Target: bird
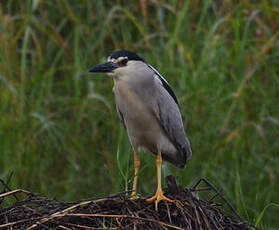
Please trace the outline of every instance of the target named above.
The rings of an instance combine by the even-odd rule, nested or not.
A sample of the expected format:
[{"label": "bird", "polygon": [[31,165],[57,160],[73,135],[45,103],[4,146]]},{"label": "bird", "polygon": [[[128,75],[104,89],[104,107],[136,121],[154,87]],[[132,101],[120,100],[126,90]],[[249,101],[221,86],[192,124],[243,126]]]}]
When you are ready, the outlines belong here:
[{"label": "bird", "polygon": [[188,161],[192,155],[190,143],[185,131],[179,106],[177,98],[174,92],[165,78],[152,66],[134,52],[127,50],[117,50],[109,56],[106,63],[99,64],[89,69],[89,73],[103,73],[113,78],[114,83],[113,90],[115,96],[115,100],[117,115],[127,132],[134,154],[134,175],[132,192],[131,197],[137,200],[137,187],[140,164],[139,151],[150,152],[156,155],[157,177],[157,190],[154,196],[145,200],[148,202],[155,202],[155,207],[158,211],[158,205],[160,201],[175,202],[165,196],[162,189],[161,174],[161,169],[163,160],[181,169],[185,168]]}]

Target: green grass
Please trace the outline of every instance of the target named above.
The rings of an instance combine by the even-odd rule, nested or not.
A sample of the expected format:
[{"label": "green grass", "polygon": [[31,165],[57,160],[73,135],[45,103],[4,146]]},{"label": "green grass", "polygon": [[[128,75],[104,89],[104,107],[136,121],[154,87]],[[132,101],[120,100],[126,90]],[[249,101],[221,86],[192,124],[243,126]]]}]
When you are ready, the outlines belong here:
[{"label": "green grass", "polygon": [[[278,181],[279,165],[279,58],[279,5],[277,1],[215,1],[148,1],[146,11],[139,7],[139,1],[6,1],[0,2],[0,178],[6,180],[13,171],[10,188],[22,188],[65,200],[74,200],[111,194],[131,188],[133,168],[131,148],[126,134],[117,119],[112,90],[113,82],[109,77],[88,75],[87,70],[94,65],[103,62],[110,53],[121,48],[132,49],[159,70],[167,79],[177,94],[186,129],[192,145],[193,156],[187,169],[182,171],[168,165],[164,166],[164,174],[173,173],[184,186],[192,186],[200,177],[205,177],[224,191],[224,195],[230,200],[243,217],[263,229],[277,229],[279,225],[279,186]],[[156,183],[154,155],[141,153],[142,165],[139,188],[142,195],[154,192]]]}]

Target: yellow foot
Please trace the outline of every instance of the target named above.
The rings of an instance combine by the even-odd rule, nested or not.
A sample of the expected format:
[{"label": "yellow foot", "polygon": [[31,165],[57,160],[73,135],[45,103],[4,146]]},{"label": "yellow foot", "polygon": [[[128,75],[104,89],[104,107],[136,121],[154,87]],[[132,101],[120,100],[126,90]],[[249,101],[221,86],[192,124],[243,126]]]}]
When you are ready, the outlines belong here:
[{"label": "yellow foot", "polygon": [[132,200],[140,199],[138,198],[140,197],[135,194],[132,194],[130,198]]},{"label": "yellow foot", "polygon": [[152,201],[156,200],[155,203],[155,210],[158,211],[158,203],[161,201],[165,201],[169,202],[174,203],[174,200],[172,200],[168,198],[164,195],[162,189],[161,191],[157,191],[155,195],[148,199],[146,199],[146,202],[154,202]]}]

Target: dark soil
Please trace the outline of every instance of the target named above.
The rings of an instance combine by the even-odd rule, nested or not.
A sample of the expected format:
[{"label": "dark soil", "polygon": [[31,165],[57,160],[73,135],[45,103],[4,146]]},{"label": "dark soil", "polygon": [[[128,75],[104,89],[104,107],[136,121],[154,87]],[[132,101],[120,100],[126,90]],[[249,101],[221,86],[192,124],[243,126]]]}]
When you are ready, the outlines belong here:
[{"label": "dark soil", "polygon": [[[237,213],[218,191],[206,180],[200,180],[193,188],[187,189],[177,185],[173,177],[170,176],[166,178],[168,187],[164,189],[165,195],[175,201],[174,203],[160,202],[156,212],[154,203],[148,203],[143,199],[131,200],[126,193],[118,194],[114,196],[86,201],[80,201],[72,203],[67,203],[42,197],[26,191],[20,190],[7,191],[8,187],[2,182],[4,188],[4,192],[0,193],[0,229],[65,229],[170,229],[178,229],[201,230],[205,229],[214,230],[226,229],[231,230],[241,230],[254,229],[251,225],[241,219]],[[25,198],[19,199],[23,193]],[[201,182],[206,186],[201,188]],[[10,201],[13,196],[14,201]],[[11,204],[6,207],[7,203]]]}]

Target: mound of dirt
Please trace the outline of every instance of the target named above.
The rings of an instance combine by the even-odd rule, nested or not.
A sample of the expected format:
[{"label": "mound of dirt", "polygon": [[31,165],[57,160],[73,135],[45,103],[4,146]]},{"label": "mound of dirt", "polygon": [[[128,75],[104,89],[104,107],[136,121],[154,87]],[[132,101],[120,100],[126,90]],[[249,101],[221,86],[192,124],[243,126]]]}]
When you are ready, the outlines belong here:
[{"label": "mound of dirt", "polygon": [[[63,230],[76,229],[178,229],[201,230],[205,229],[214,230],[220,229],[237,230],[241,230],[254,229],[254,227],[242,220],[233,208],[217,190],[207,181],[202,179],[192,188],[188,189],[177,185],[174,177],[168,176],[166,179],[168,188],[164,189],[165,195],[175,201],[174,203],[160,202],[156,212],[154,203],[148,203],[143,199],[130,200],[126,192],[109,197],[85,201],[80,201],[72,203],[68,203],[42,197],[20,189],[11,191],[7,191],[7,186],[4,186],[4,192],[0,193],[0,229],[59,229]],[[11,203],[12,197],[16,200],[9,205],[4,203]],[[200,185],[202,181],[206,186],[201,188]],[[19,199],[20,194],[24,194],[24,198]]]}]

